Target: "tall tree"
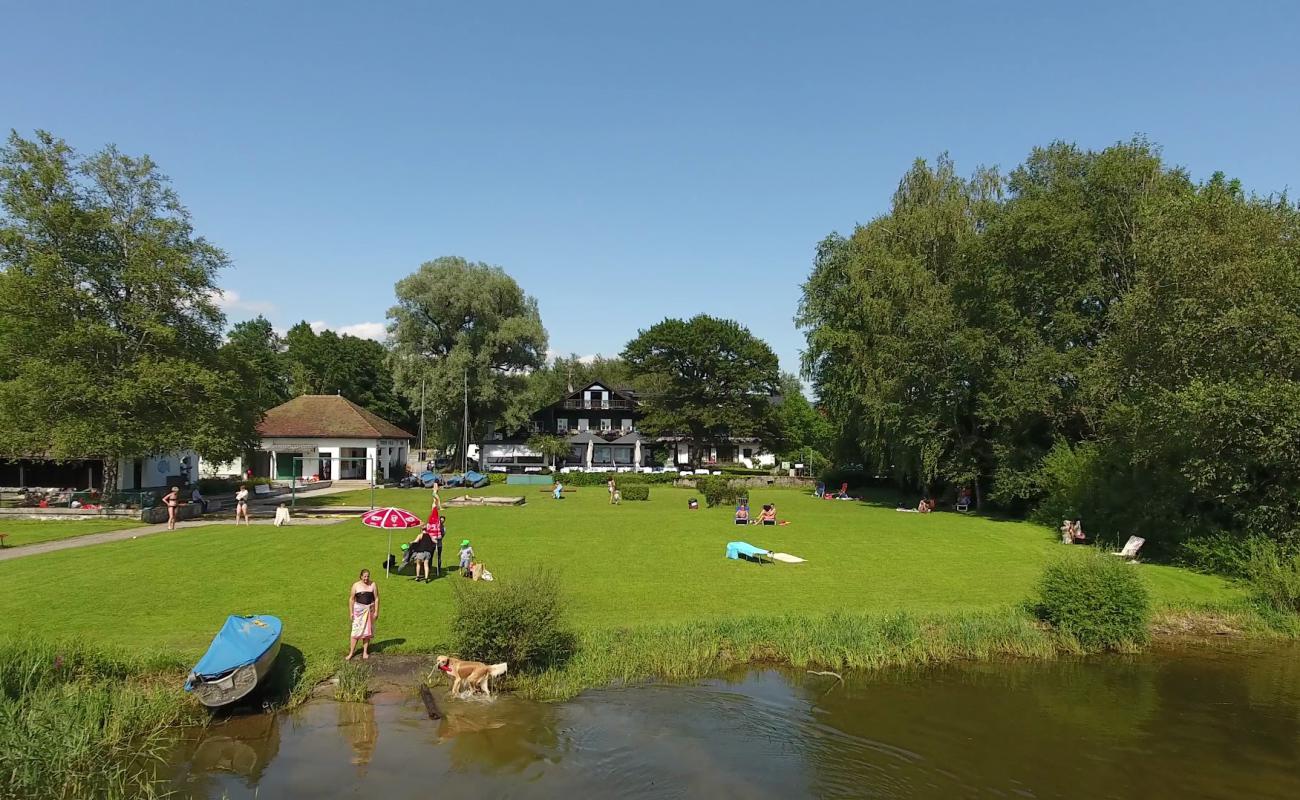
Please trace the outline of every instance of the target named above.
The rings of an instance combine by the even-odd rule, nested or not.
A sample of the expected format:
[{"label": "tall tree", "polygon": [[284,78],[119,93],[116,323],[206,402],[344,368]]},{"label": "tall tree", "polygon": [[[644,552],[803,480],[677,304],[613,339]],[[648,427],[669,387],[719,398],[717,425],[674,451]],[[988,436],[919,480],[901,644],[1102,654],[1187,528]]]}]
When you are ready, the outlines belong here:
[{"label": "tall tree", "polygon": [[834,445],[835,430],[825,415],[810,403],[797,376],[783,372],[780,378],[780,400],[776,408],[776,414],[785,444],[783,450],[777,455],[784,461],[807,463],[812,471],[819,472],[829,465]]},{"label": "tall tree", "polygon": [[383,418],[400,425],[410,425],[414,422],[412,409],[397,392],[391,370],[388,365],[388,350],[378,342],[328,330],[316,333],[305,320],[293,326],[286,334],[283,360],[287,366],[287,380],[293,395],[312,394],[340,394]]},{"label": "tall tree", "polygon": [[625,347],[622,356],[645,389],[640,429],[653,436],[684,435],[701,444],[720,443],[731,437],[756,437],[770,448],[780,446],[780,429],[772,401],[780,389],[778,359],[770,347],[738,322],[699,315],[689,320],[667,319],[643,331]]},{"label": "tall tree", "polygon": [[233,368],[241,375],[246,388],[245,396],[260,414],[290,398],[290,382],[282,339],[263,316],[236,323],[227,335],[227,340],[221,350]]},{"label": "tall tree", "polygon": [[[510,428],[519,427],[534,409],[526,389],[528,373],[544,365],[547,340],[535,299],[524,293],[517,283],[499,267],[470,262],[458,257],[442,257],[423,264],[416,272],[396,283],[396,304],[388,312],[391,353],[388,360],[399,392],[412,404],[418,404],[423,394],[431,441],[447,446],[459,443],[463,435],[474,443],[489,420]],[[468,403],[468,428],[463,425],[465,399]]]},{"label": "tall tree", "polygon": [[66,143],[43,131],[31,140],[12,134],[0,152],[0,399],[0,449],[12,453],[46,452],[57,458],[104,456],[106,486],[115,488],[119,458],[193,447],[208,458],[232,458],[255,441],[256,412],[242,397],[243,383],[218,352],[224,319],[213,303],[216,273],[228,263],[224,252],[194,233],[188,213],[149,157],[131,158],[110,147],[89,157],[78,156]]}]

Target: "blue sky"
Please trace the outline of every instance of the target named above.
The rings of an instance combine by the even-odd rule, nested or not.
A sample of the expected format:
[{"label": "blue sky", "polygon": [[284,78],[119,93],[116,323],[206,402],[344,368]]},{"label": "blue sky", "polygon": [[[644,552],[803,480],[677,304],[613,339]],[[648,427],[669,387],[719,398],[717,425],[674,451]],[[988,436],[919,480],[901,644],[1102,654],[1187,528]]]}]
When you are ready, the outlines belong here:
[{"label": "blue sky", "polygon": [[361,334],[380,331],[396,280],[437,255],[457,255],[501,265],[538,299],[554,351],[614,354],[640,329],[663,318],[705,312],[739,319],[774,346],[786,369],[796,369],[803,340],[792,320],[817,240],[879,214],[911,159],[949,151],[966,173],[981,163],[1012,167],[1032,146],[1063,138],[1094,148],[1143,132],[1200,179],[1219,168],[1264,193],[1296,187],[1300,170],[1300,13],[1294,3],[786,3],[734,2],[377,3],[339,2],[108,3],[4,2],[0,125],[25,133],[46,128],[86,151],[114,141],[126,152],[151,154],[171,176],[199,231],[227,250],[235,265],[222,278],[232,321],[262,312],[282,328],[302,319]]}]

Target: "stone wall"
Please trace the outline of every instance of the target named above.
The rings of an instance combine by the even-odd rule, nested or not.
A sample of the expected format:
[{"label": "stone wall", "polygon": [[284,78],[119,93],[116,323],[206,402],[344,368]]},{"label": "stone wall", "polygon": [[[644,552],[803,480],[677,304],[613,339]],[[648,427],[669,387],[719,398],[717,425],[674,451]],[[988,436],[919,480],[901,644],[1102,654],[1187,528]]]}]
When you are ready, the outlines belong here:
[{"label": "stone wall", "polygon": [[[732,486],[747,488],[804,488],[810,491],[815,487],[817,479],[806,477],[771,476],[731,476],[723,475]],[[695,488],[695,478],[683,478],[676,481],[674,485],[683,488]]]},{"label": "stone wall", "polygon": [[[160,505],[154,508],[144,509],[139,513],[141,521],[151,524],[167,523],[167,510],[165,506]],[[200,518],[202,514],[202,507],[196,503],[186,503],[177,506],[177,520],[183,520]]]}]

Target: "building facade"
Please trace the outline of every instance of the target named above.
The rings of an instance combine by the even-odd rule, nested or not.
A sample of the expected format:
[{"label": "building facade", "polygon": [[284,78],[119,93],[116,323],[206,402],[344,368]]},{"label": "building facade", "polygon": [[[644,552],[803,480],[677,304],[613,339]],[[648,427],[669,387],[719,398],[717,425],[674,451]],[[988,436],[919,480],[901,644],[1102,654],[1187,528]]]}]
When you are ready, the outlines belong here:
[{"label": "building facade", "polygon": [[635,470],[656,467],[675,468],[697,463],[711,465],[738,463],[753,466],[772,464],[772,458],[762,453],[758,440],[726,437],[722,442],[706,444],[693,442],[689,437],[647,437],[637,429],[642,415],[637,393],[630,389],[608,387],[595,382],[534,413],[525,427],[515,432],[496,431],[480,446],[480,465],[484,470],[523,471],[550,466],[542,454],[529,448],[527,442],[535,434],[563,436],[569,443],[569,452],[556,466],[600,470]]}]

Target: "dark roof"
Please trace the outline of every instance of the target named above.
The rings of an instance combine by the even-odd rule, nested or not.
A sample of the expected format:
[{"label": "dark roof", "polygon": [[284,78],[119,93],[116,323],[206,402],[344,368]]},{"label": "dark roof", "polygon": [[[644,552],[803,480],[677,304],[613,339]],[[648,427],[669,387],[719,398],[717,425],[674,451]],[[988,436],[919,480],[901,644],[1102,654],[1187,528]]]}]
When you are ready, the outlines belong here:
[{"label": "dark roof", "polygon": [[339,395],[302,395],[269,410],[257,428],[262,437],[343,438],[361,438],[365,439],[388,438],[414,438],[411,434]]},{"label": "dark roof", "polygon": [[561,400],[576,398],[580,398],[584,392],[593,387],[598,386],[613,393],[626,399],[633,400],[637,399],[637,393],[629,387],[615,387],[599,381],[595,381],[566,394]]}]

